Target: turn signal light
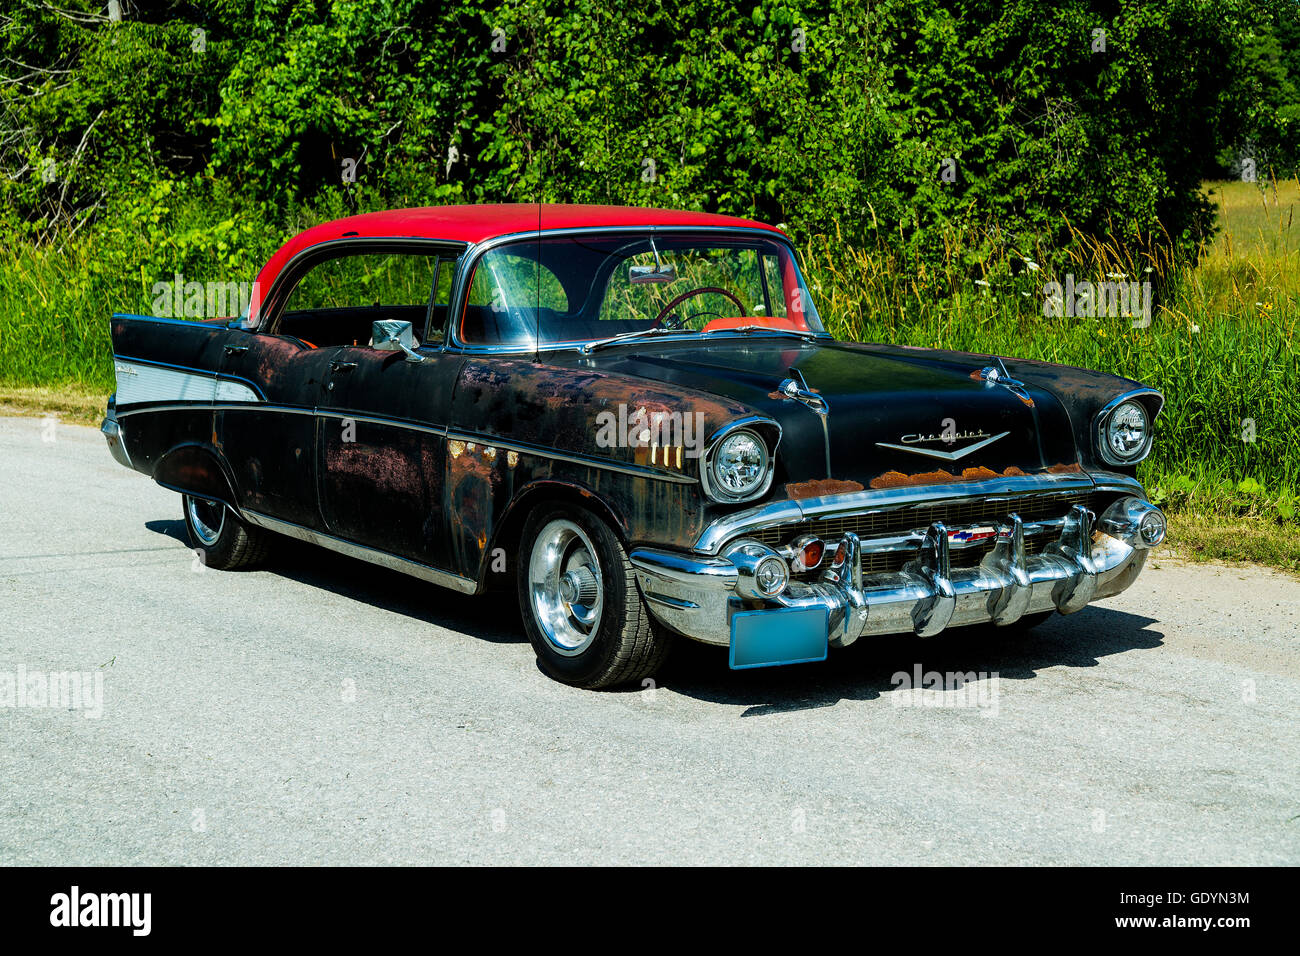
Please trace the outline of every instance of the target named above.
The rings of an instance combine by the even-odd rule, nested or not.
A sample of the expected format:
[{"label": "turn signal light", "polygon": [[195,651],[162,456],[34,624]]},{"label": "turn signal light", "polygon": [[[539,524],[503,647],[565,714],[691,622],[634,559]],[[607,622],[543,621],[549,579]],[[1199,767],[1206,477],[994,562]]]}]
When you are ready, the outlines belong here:
[{"label": "turn signal light", "polygon": [[797,572],[811,571],[818,567],[822,562],[825,552],[825,543],[820,539],[813,536],[803,536],[795,541],[789,548],[789,557],[792,569]]}]

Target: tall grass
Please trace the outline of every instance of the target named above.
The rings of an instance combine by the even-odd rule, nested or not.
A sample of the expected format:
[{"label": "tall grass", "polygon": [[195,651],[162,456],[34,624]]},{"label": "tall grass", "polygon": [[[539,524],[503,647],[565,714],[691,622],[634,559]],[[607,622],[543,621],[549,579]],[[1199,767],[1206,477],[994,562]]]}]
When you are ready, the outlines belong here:
[{"label": "tall grass", "polygon": [[4,261],[0,263],[0,385],[69,385],[112,392],[113,383],[112,356],[108,332],[108,315],[123,308],[116,283],[105,281],[91,243],[81,241],[60,248],[22,244],[4,249]]},{"label": "tall grass", "polygon": [[[1219,184],[1224,233],[1203,251],[1196,268],[1175,269],[1163,255],[1157,242],[1144,251],[1124,251],[1104,242],[1085,243],[1053,271],[1038,266],[1033,255],[1006,249],[997,261],[1020,266],[972,276],[952,258],[936,270],[901,261],[891,250],[848,250],[828,236],[807,243],[804,257],[820,310],[830,330],[839,337],[1039,359],[1111,372],[1162,390],[1167,401],[1157,427],[1158,440],[1142,476],[1151,484],[1235,500],[1258,486],[1289,515],[1300,480],[1300,356],[1294,331],[1300,314],[1300,221],[1292,213],[1300,202],[1299,183],[1272,184],[1267,193],[1248,183]],[[1063,281],[1065,272],[1097,283],[1112,275],[1153,283],[1152,324],[1138,329],[1129,318],[1046,318],[1044,283]]]}]

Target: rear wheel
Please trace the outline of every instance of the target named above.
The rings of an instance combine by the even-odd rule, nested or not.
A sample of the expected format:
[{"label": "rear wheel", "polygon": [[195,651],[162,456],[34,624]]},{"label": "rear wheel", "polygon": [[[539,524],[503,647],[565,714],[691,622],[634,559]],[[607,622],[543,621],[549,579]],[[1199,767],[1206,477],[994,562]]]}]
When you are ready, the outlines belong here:
[{"label": "rear wheel", "polygon": [[269,549],[269,533],[245,523],[226,506],[218,502],[190,495],[183,495],[183,513],[190,543],[199,554],[204,565],[219,570],[232,570],[256,565],[262,561]]},{"label": "rear wheel", "polygon": [[555,679],[576,686],[595,689],[641,680],[655,673],[667,656],[673,636],[654,626],[635,582],[633,569],[620,542],[606,523],[585,508],[555,505],[535,509],[524,526],[517,581],[525,628],[543,669]]}]

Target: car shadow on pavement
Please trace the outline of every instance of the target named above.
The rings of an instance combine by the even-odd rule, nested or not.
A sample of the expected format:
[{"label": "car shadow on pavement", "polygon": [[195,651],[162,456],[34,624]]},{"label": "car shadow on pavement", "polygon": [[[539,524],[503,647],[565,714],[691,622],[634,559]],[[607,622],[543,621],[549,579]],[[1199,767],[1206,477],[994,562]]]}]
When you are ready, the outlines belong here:
[{"label": "car shadow on pavement", "polygon": [[145,522],[145,529],[172,538],[182,543],[188,548],[190,547],[184,520],[180,519],[168,520],[156,519]]},{"label": "car shadow on pavement", "polygon": [[848,648],[831,651],[826,662],[737,671],[729,670],[726,649],[680,640],[657,682],[661,687],[687,696],[719,703],[750,705],[741,715],[745,717],[834,706],[841,700],[870,701],[905,685],[901,676],[923,673],[992,675],[1011,680],[1032,679],[1045,667],[1096,667],[1100,658],[1129,651],[1153,649],[1162,645],[1164,634],[1151,628],[1156,619],[1093,605],[1071,616],[1057,615],[1033,630],[1015,632],[989,626],[957,627],[925,640],[911,635],[864,637]]},{"label": "car shadow on pavement", "polygon": [[276,542],[276,551],[264,569],[286,578],[430,624],[461,632],[492,643],[526,643],[513,595],[508,601],[492,599],[492,595],[471,596],[429,583],[397,571],[381,567],[303,542],[286,539]]},{"label": "car shadow on pavement", "polygon": [[[492,595],[473,597],[288,537],[276,536],[271,556],[259,570],[433,625],[459,631],[493,643],[526,643],[515,600],[494,600]],[[145,523],[147,529],[190,545],[183,520],[152,520]]]},{"label": "car shadow on pavement", "polygon": [[[748,705],[742,717],[835,706],[841,700],[873,700],[899,687],[899,674],[938,672],[942,674],[995,673],[1002,679],[1031,679],[1044,667],[1095,667],[1102,656],[1160,647],[1164,634],[1151,628],[1154,618],[1092,605],[1071,616],[1056,615],[1032,631],[1019,631],[986,626],[957,627],[925,640],[908,634],[863,638],[847,649],[832,650],[826,662],[736,671],[729,670],[727,649],[679,639],[668,661],[656,678],[657,685],[686,696],[719,703]],[[527,643],[514,594],[466,595],[290,538],[277,538],[274,553],[263,570],[303,584],[494,643]],[[189,545],[183,520],[153,520],[145,523],[148,529]],[[638,684],[624,690],[642,690]]]}]

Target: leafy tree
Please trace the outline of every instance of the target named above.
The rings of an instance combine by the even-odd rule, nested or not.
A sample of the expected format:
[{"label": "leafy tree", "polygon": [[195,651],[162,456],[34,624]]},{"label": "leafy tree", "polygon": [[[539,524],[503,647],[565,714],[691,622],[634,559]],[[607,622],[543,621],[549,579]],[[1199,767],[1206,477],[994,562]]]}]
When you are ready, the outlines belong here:
[{"label": "leafy tree", "polygon": [[458,0],[454,6],[422,0],[225,0],[157,3],[19,0],[0,38],[0,216],[48,237],[92,223],[106,230],[146,224],[145,242],[183,260],[206,246],[243,258],[268,233],[353,209],[466,201],[587,201],[701,208],[781,222],[796,236],[830,235],[849,245],[894,247],[911,269],[956,253],[980,271],[1003,267],[1008,251],[1042,259],[1088,238],[1140,246],[1152,237],[1186,253],[1210,228],[1210,209],[1199,193],[1200,177],[1221,148],[1252,135],[1279,157],[1294,143],[1296,0],[1123,0],[775,0],[741,8],[729,0],[695,0],[632,11],[604,0]]}]

